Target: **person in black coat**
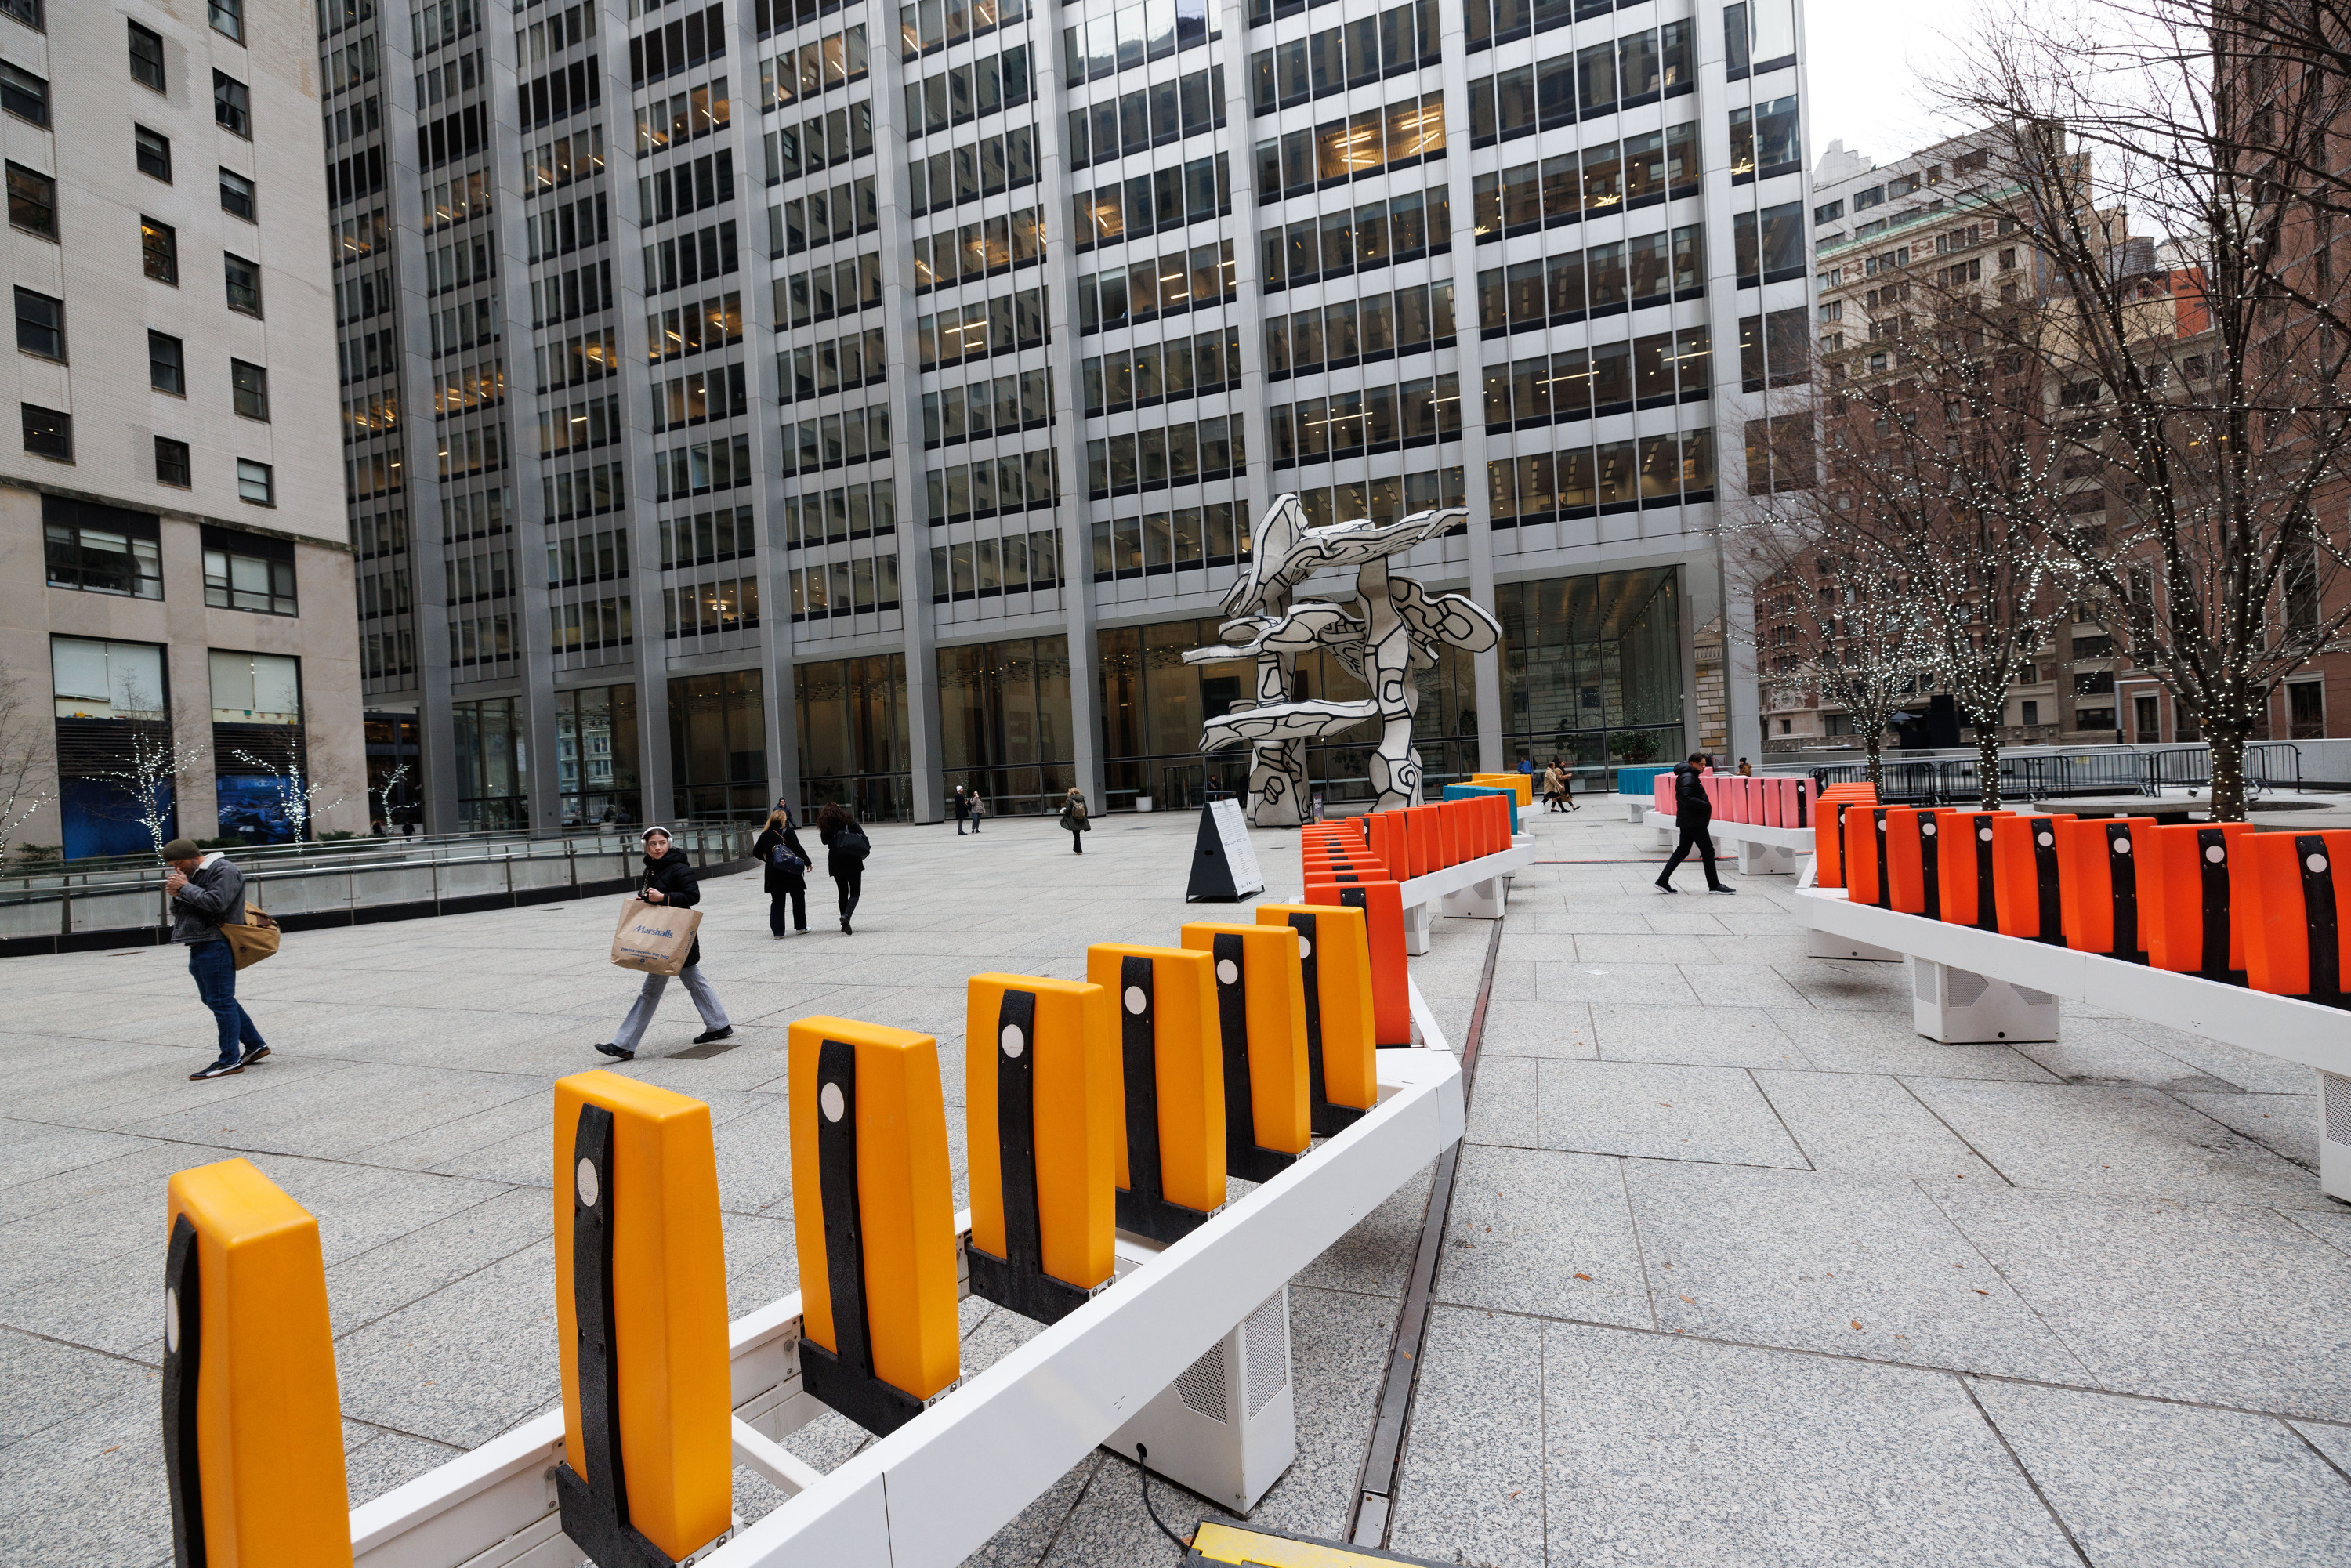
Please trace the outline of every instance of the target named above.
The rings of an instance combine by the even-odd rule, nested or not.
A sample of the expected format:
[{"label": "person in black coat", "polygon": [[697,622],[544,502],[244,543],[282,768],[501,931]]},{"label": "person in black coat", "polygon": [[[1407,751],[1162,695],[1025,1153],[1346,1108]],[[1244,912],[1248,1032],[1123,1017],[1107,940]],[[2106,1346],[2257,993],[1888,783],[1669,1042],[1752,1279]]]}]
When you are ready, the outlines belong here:
[{"label": "person in black coat", "polygon": [[[798,837],[789,809],[779,805],[771,814],[753,847],[753,856],[762,863],[764,888],[770,900],[769,921],[772,936],[782,939],[789,930],[807,932],[805,873],[813,863]],[[787,925],[787,902],[790,919]]]},{"label": "person in black coat", "polygon": [[818,822],[821,842],[828,848],[828,869],[836,884],[842,934],[852,935],[852,918],[862,895],[862,876],[864,863],[871,852],[871,844],[848,806],[830,803],[820,810]]},{"label": "person in black coat", "polygon": [[1677,892],[1669,880],[1695,846],[1699,852],[1709,894],[1729,894],[1736,891],[1722,885],[1717,870],[1715,852],[1710,835],[1711,802],[1703,785],[1703,775],[1711,768],[1708,755],[1695,752],[1674,769],[1678,843],[1656,884],[1660,892],[1669,894]]},{"label": "person in black coat", "polygon": [[[653,825],[642,833],[645,862],[636,895],[648,903],[689,909],[699,902],[698,881],[685,852],[674,847],[667,829]],[[613,1040],[595,1045],[600,1052],[622,1061],[632,1060],[664,992],[669,976],[649,973]],[[702,1044],[730,1038],[733,1029],[725,1009],[699,968],[701,951],[698,934],[678,977],[695,1003],[705,1028],[694,1043]]]}]

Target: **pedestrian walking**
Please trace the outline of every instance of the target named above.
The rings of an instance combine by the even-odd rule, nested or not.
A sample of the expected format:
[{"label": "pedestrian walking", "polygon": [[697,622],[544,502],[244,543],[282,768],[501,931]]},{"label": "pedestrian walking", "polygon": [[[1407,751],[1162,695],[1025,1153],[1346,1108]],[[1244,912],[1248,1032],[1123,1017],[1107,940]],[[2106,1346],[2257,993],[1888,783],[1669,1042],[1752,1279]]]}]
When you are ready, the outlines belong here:
[{"label": "pedestrian walking", "polygon": [[[698,880],[684,851],[674,847],[667,829],[655,824],[643,831],[643,868],[636,895],[646,903],[684,909],[693,907],[700,901]],[[725,1009],[699,967],[702,952],[697,934],[678,977],[695,1006],[705,1029],[693,1040],[696,1046],[729,1038],[734,1030]],[[597,1043],[596,1051],[622,1061],[631,1061],[657,1009],[670,977],[649,972],[612,1041]]]},{"label": "pedestrian walking", "polygon": [[1671,894],[1678,892],[1671,883],[1672,875],[1695,846],[1699,852],[1709,894],[1731,894],[1736,891],[1724,886],[1719,880],[1710,832],[1711,803],[1702,783],[1703,773],[1710,768],[1712,759],[1704,753],[1694,753],[1674,769],[1678,842],[1656,884],[1660,893]]},{"label": "pedestrian walking", "polygon": [[771,814],[753,847],[754,857],[762,862],[764,889],[770,899],[768,918],[772,936],[779,939],[788,935],[787,914],[790,929],[805,935],[807,928],[805,873],[813,864],[797,834],[789,809],[779,805]]},{"label": "pedestrian walking", "polygon": [[964,836],[971,801],[967,795],[963,786],[957,784],[955,788],[951,803],[957,830],[957,836]]},{"label": "pedestrian walking", "polygon": [[1566,811],[1573,812],[1581,810],[1573,798],[1573,769],[1563,759],[1554,757],[1552,766],[1559,773],[1561,783],[1561,799]]},{"label": "pedestrian walking", "polygon": [[271,1052],[235,996],[235,956],[220,927],[245,922],[244,880],[240,870],[219,852],[204,852],[192,841],[181,837],[163,845],[162,856],[172,868],[163,883],[171,912],[171,940],[188,948],[188,967],[201,998],[217,1020],[217,1059],[188,1076],[193,1082],[236,1074]]},{"label": "pedestrian walking", "polygon": [[1564,782],[1557,759],[1546,766],[1542,778],[1541,787],[1547,812],[1556,813],[1563,811]]},{"label": "pedestrian walking", "polygon": [[1071,834],[1073,852],[1082,854],[1083,834],[1091,830],[1087,803],[1082,792],[1074,785],[1068,790],[1060,817],[1061,825]]},{"label": "pedestrian walking", "polygon": [[872,847],[850,808],[840,804],[829,804],[820,810],[818,821],[820,841],[828,849],[828,869],[836,884],[841,933],[853,936],[852,919],[862,894],[862,873]]},{"label": "pedestrian walking", "polygon": [[1741,777],[1751,777],[1753,772],[1750,761],[1745,758],[1740,758],[1737,765],[1737,774]]}]

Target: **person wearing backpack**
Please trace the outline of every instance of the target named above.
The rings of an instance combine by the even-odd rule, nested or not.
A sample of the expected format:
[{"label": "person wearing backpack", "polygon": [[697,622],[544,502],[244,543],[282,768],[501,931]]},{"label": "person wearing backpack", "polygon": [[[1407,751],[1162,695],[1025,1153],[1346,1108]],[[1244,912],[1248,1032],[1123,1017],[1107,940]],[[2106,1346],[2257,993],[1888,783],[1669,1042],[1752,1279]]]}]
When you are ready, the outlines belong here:
[{"label": "person wearing backpack", "polygon": [[1073,853],[1082,854],[1083,833],[1091,830],[1086,801],[1081,790],[1073,784],[1067,793],[1060,818],[1061,825],[1071,834]]},{"label": "person wearing backpack", "polygon": [[192,840],[180,837],[163,845],[162,857],[172,868],[163,883],[171,912],[171,942],[188,947],[188,967],[204,1003],[215,1015],[219,1057],[189,1076],[193,1082],[235,1074],[271,1052],[235,996],[235,956],[220,928],[225,924],[244,924],[246,904],[242,872],[219,852],[204,853]]},{"label": "person wearing backpack", "polygon": [[[698,879],[684,850],[674,847],[667,828],[657,825],[645,828],[641,835],[644,864],[636,896],[649,904],[687,910],[700,902]],[[699,967],[702,951],[697,935],[678,975],[705,1027],[692,1043],[707,1044],[730,1038],[733,1032],[728,1015]],[[613,1041],[596,1044],[596,1051],[623,1061],[632,1060],[671,977],[663,973],[648,973]]]},{"label": "person wearing backpack", "polygon": [[813,864],[798,837],[789,808],[778,804],[753,845],[753,857],[762,862],[764,887],[770,900],[768,918],[772,936],[779,940],[788,935],[787,905],[789,902],[789,931],[807,933],[805,872]]},{"label": "person wearing backpack", "polygon": [[862,874],[872,847],[850,808],[840,804],[827,804],[820,812],[818,822],[821,842],[828,848],[828,869],[836,884],[842,934],[853,935],[852,918],[862,895]]}]

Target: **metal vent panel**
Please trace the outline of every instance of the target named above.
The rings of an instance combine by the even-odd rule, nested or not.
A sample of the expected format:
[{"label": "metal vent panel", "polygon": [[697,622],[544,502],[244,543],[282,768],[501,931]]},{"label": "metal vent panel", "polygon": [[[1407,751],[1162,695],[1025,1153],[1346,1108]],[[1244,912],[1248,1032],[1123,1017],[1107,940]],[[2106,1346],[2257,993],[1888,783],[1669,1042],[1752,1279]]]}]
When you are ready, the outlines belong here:
[{"label": "metal vent panel", "polygon": [[2324,1072],[2320,1075],[2323,1088],[2323,1134],[2325,1140],[2346,1147],[2351,1147],[2351,1079]]},{"label": "metal vent panel", "polygon": [[1249,1415],[1254,1417],[1288,1383],[1286,1291],[1279,1291],[1246,1319],[1241,1335],[1244,1356],[1245,1401]]},{"label": "metal vent panel", "polygon": [[1176,1379],[1175,1387],[1183,1405],[1194,1412],[1222,1424],[1228,1424],[1226,1364],[1223,1340],[1218,1341]]}]

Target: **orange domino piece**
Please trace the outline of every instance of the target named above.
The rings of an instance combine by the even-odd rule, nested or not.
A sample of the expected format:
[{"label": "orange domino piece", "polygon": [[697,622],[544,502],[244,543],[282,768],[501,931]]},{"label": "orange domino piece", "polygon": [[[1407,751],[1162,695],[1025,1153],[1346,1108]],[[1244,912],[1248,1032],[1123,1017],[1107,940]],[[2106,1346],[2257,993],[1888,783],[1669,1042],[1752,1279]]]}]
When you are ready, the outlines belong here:
[{"label": "orange domino piece", "polygon": [[1860,803],[1844,810],[1844,862],[1849,901],[1891,908],[1885,872],[1886,824],[1886,812],[1890,809]]},{"label": "orange domino piece", "polygon": [[1865,783],[1833,785],[1822,793],[1813,822],[1815,836],[1815,883],[1822,887],[1844,887],[1844,825],[1838,805],[1849,802],[1876,803],[1875,788]]},{"label": "orange domino piece", "polygon": [[2247,978],[2253,990],[2336,1002],[2342,998],[2346,975],[2351,971],[2351,831],[2255,833],[2243,845],[2249,850],[2252,905],[2244,924]]},{"label": "orange domino piece", "polygon": [[1356,907],[1364,910],[1372,976],[1375,1042],[1378,1047],[1408,1047],[1412,1041],[1405,934],[1399,885],[1392,880],[1349,884],[1308,882],[1304,902],[1311,904]]},{"label": "orange domino piece", "polygon": [[1442,866],[1441,851],[1438,841],[1438,815],[1433,808],[1425,805],[1405,808],[1409,875],[1416,878],[1429,873]]},{"label": "orange domino piece", "polygon": [[1938,889],[1935,873],[1938,869],[1933,854],[1937,833],[1931,809],[1885,808],[1886,827],[1883,866],[1883,904],[1895,911],[1935,917]]},{"label": "orange domino piece", "polygon": [[1385,868],[1391,879],[1401,882],[1410,875],[1404,820],[1401,811],[1388,810],[1372,813],[1366,820],[1366,845]]},{"label": "orange domino piece", "polygon": [[2249,823],[2159,825],[2143,832],[2139,880],[2141,928],[2150,967],[2225,979],[2241,977],[2246,967],[2245,932],[2248,913],[2253,909],[2252,859],[2246,842],[2257,831]]},{"label": "orange domino piece", "polygon": [[1994,889],[1999,932],[2055,946],[2064,946],[2063,909],[2064,857],[2057,836],[2064,825],[2076,820],[2068,814],[2004,816],[1993,823]]},{"label": "orange domino piece", "polygon": [[2129,960],[2144,960],[2143,910],[2144,853],[2156,823],[2152,819],[2118,818],[2073,821],[2058,829],[2059,847],[2064,857],[2061,898],[2064,935],[2069,947]]},{"label": "orange domino piece", "polygon": [[1311,1131],[1325,1137],[1342,1131],[1376,1103],[1374,1006],[1365,915],[1360,908],[1301,904],[1257,905],[1256,915],[1260,925],[1287,925],[1297,931],[1305,985]]},{"label": "orange domino piece", "polygon": [[1940,920],[1991,931],[1997,931],[1995,832],[1997,821],[2012,813],[1954,809],[1939,814],[1937,827]]}]

